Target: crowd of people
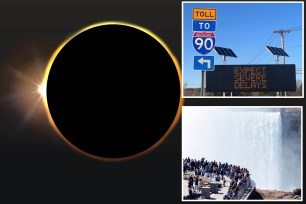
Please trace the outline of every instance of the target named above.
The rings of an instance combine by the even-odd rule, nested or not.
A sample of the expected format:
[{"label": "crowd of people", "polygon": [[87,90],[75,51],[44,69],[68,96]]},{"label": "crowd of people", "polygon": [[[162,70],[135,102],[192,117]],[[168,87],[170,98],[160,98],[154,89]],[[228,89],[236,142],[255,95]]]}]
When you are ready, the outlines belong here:
[{"label": "crowd of people", "polygon": [[198,177],[201,176],[212,180],[221,183],[225,186],[226,184],[225,176],[231,179],[230,185],[227,194],[222,198],[225,200],[237,199],[237,193],[242,186],[246,183],[250,175],[248,169],[238,166],[227,163],[223,163],[214,161],[207,161],[204,157],[199,160],[188,158],[183,159],[183,173],[194,172],[194,177],[190,176],[188,181],[189,195],[190,199],[194,199],[200,191],[201,187],[206,184]]}]

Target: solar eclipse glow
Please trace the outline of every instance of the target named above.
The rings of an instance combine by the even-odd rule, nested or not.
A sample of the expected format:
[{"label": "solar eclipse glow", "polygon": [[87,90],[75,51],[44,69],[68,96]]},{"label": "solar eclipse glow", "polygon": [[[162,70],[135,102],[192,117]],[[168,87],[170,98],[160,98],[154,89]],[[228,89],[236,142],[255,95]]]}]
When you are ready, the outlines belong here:
[{"label": "solar eclipse glow", "polygon": [[44,80],[38,90],[43,97],[46,110],[50,122],[56,131],[69,146],[81,153],[92,158],[110,161],[118,161],[139,156],[150,151],[158,146],[175,126],[180,116],[183,101],[180,94],[181,86],[181,74],[178,62],[170,50],[162,40],[148,30],[128,23],[108,22],[86,27],[62,43],[52,55],[45,72]]}]

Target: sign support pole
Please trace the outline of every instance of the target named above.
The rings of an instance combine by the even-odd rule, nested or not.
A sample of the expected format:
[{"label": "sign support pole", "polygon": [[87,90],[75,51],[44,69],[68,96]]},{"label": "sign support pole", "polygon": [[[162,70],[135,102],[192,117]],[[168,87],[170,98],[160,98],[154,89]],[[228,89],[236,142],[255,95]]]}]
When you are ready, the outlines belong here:
[{"label": "sign support pole", "polygon": [[[222,62],[223,60],[223,65],[226,65],[226,57],[227,56],[223,55],[223,59]],[[225,92],[223,92],[223,97],[225,97]]]},{"label": "sign support pole", "polygon": [[[279,33],[281,37],[282,48],[283,50],[285,49],[284,42],[284,33],[288,33],[292,31],[291,29],[286,29],[288,30],[281,30],[273,31],[273,33]],[[285,56],[282,56],[282,59],[284,65],[285,63]],[[285,98],[287,95],[286,90],[284,93]]]},{"label": "sign support pole", "polygon": [[206,71],[204,71],[204,93],[203,91],[205,97],[206,95]]},{"label": "sign support pole", "polygon": [[206,94],[206,71],[202,71],[202,74],[201,87],[202,96],[205,96]]}]

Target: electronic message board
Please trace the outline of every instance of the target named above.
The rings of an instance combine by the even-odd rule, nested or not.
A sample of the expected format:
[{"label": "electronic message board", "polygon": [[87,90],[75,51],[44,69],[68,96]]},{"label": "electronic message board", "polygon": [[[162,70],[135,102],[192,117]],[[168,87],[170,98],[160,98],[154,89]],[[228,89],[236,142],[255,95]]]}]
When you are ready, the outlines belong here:
[{"label": "electronic message board", "polygon": [[260,92],[283,91],[296,91],[296,81],[295,64],[276,64],[274,65],[215,65],[215,70],[212,72],[207,72],[206,76],[206,90],[212,92]]}]

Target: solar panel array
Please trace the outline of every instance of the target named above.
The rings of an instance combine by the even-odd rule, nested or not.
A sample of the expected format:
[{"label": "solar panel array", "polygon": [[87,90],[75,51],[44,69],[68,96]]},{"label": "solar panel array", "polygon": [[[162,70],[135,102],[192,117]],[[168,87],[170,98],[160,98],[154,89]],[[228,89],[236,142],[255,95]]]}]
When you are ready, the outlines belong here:
[{"label": "solar panel array", "polygon": [[233,51],[231,49],[219,47],[217,46],[215,46],[214,49],[217,53],[217,54],[227,56],[234,57],[238,58],[237,57]]},{"label": "solar panel array", "polygon": [[281,56],[285,56],[289,57],[289,55],[281,48],[274,47],[268,46],[265,47],[274,55]]}]

